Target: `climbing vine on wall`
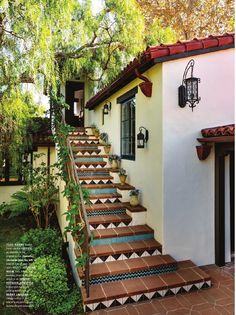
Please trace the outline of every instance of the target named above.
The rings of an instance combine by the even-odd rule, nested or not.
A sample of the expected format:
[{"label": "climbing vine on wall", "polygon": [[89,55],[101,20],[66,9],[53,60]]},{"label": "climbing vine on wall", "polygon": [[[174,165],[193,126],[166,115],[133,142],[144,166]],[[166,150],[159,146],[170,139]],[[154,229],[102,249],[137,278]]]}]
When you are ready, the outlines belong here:
[{"label": "climbing vine on wall", "polygon": [[67,142],[67,138],[70,132],[74,131],[74,128],[66,124],[63,120],[63,111],[67,106],[62,97],[57,97],[52,91],[51,95],[52,115],[52,127],[54,131],[54,140],[57,146],[57,162],[58,174],[65,183],[65,187],[63,192],[63,196],[69,200],[69,209],[63,214],[66,216],[66,220],[68,224],[65,228],[65,234],[70,233],[76,242],[80,253],[80,257],[76,259],[76,266],[80,266],[82,267],[85,265],[88,258],[88,254],[83,250],[83,246],[85,241],[85,236],[84,232],[85,228],[85,224],[84,219],[82,215],[81,208],[81,204],[80,189],[81,189],[85,203],[89,203],[89,198],[88,191],[81,188],[80,183],[72,176],[71,172],[73,172],[71,159],[70,152]]}]

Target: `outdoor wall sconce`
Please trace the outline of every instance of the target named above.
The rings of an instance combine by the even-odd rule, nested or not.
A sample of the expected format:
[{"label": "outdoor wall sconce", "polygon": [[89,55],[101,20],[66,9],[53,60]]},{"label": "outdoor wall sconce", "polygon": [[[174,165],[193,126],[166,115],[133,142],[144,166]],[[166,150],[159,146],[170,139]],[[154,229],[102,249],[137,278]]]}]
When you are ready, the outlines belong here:
[{"label": "outdoor wall sconce", "polygon": [[[179,105],[181,108],[185,107],[187,103],[189,103],[189,107],[193,109],[199,102],[201,98],[198,95],[198,83],[200,83],[200,79],[199,78],[193,77],[194,60],[192,58],[188,63],[186,67],[183,75],[182,84],[178,89],[179,101]],[[191,72],[191,76],[187,78],[187,76],[189,69]]]},{"label": "outdoor wall sconce", "polygon": [[[140,127],[139,129],[139,133],[137,135],[137,148],[144,148],[145,144],[145,142],[146,144],[149,138],[149,134],[148,130],[144,127]],[[142,132],[143,129],[145,133]]]},{"label": "outdoor wall sconce", "polygon": [[109,101],[110,102],[106,102],[103,107],[103,119],[102,123],[104,126],[104,115],[108,115],[109,111],[111,111],[111,102]]}]

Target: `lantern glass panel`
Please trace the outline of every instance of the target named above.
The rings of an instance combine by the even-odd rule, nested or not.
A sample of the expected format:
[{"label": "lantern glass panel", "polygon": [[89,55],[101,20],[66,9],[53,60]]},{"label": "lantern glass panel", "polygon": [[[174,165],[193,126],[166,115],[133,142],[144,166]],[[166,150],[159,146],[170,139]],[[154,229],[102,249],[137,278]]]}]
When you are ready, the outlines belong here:
[{"label": "lantern glass panel", "polygon": [[186,83],[187,99],[190,101],[197,101],[198,99],[198,78],[195,78],[194,77],[186,79]]}]

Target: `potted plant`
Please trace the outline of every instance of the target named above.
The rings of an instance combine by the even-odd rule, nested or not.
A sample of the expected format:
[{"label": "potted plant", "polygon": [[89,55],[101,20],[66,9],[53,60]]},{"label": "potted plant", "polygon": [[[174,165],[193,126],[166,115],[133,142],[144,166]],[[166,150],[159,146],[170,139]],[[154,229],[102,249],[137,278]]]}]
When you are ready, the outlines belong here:
[{"label": "potted plant", "polygon": [[103,145],[105,145],[107,143],[108,139],[108,134],[106,132],[102,132],[100,135],[100,138],[99,143]]},{"label": "potted plant", "polygon": [[93,135],[95,135],[95,129],[97,129],[97,126],[95,124],[91,124],[91,127]]},{"label": "potted plant", "polygon": [[94,130],[94,135],[97,139],[98,138],[100,133],[98,128],[96,127]]},{"label": "potted plant", "polygon": [[113,169],[117,169],[119,166],[119,161],[122,159],[117,155],[110,155],[109,158],[108,158],[111,165],[112,170]]},{"label": "potted plant", "polygon": [[125,185],[126,179],[127,178],[126,171],[125,169],[121,168],[119,172],[120,183],[121,185]]},{"label": "potted plant", "polygon": [[131,206],[137,206],[139,203],[139,195],[140,191],[137,189],[133,189],[135,190],[131,190],[129,194],[130,198],[130,200],[129,201]]},{"label": "potted plant", "polygon": [[107,141],[104,146],[104,150],[107,155],[109,155],[111,147],[111,143]]}]

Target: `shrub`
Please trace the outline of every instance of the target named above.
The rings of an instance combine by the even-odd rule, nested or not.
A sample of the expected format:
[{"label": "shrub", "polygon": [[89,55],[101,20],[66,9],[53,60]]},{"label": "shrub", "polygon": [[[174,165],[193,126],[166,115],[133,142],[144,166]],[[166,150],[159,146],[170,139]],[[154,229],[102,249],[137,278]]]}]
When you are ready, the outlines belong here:
[{"label": "shrub", "polygon": [[0,206],[0,215],[6,215],[11,218],[17,216],[28,213],[29,211],[29,203],[27,199],[26,193],[23,191],[18,191],[11,196],[12,200],[11,199],[10,203],[2,203]]},{"label": "shrub", "polygon": [[79,290],[77,289],[70,291],[67,284],[67,276],[65,268],[62,261],[58,257],[49,256],[45,257],[38,257],[25,271],[22,279],[20,292],[25,295],[25,301],[31,309],[44,311],[48,314],[56,315],[59,314],[69,314],[73,310],[79,299]]},{"label": "shrub", "polygon": [[45,229],[31,229],[22,235],[23,236],[19,239],[19,243],[31,244],[32,246],[32,255],[34,259],[38,258],[40,256],[46,256],[48,255],[57,256],[61,257],[62,251],[62,246],[63,242],[62,238],[58,233],[56,230],[49,228]]}]

